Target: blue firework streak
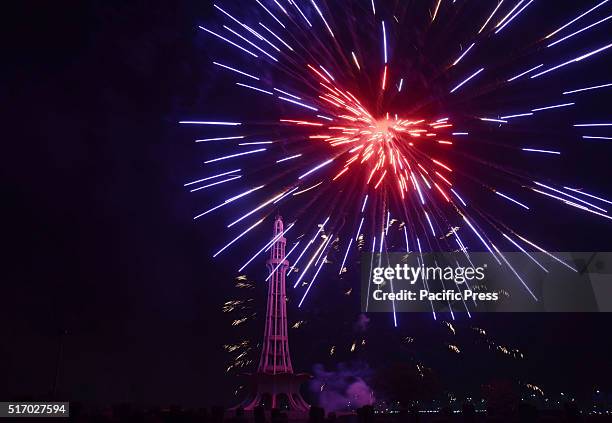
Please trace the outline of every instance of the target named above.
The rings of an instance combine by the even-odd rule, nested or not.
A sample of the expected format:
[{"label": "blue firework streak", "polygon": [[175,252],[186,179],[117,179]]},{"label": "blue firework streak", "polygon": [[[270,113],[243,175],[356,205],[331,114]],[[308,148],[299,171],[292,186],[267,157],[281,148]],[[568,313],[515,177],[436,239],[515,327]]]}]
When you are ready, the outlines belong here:
[{"label": "blue firework streak", "polygon": [[[340,276],[357,251],[387,252],[392,250],[418,254],[428,251],[461,251],[469,262],[469,250],[488,251],[522,283],[520,274],[501,252],[506,249],[543,252],[571,271],[576,270],[500,218],[496,210],[504,207],[519,220],[540,218],[537,209],[566,206],[602,219],[612,219],[606,209],[612,202],[573,183],[549,181],[544,169],[562,165],[565,156],[580,147],[581,139],[602,142],[611,139],[605,115],[582,117],[580,105],[588,96],[608,91],[612,84],[597,77],[597,60],[611,51],[612,43],[596,37],[612,16],[607,0],[576,11],[549,28],[524,22],[541,18],[546,9],[535,0],[477,2],[436,0],[424,6],[423,2],[338,2],[319,0],[256,0],[252,2],[215,2],[216,19],[197,28],[217,55],[210,67],[234,81],[228,88],[236,113],[221,120],[199,117],[178,123],[206,129],[196,142],[216,145],[203,164],[213,170],[184,185],[192,192],[222,190],[229,193],[223,201],[204,207],[194,218],[198,220],[216,212],[228,216],[226,227],[235,234],[215,250],[214,257],[232,253],[240,257],[251,247],[257,228],[280,207],[291,210],[295,220],[285,227],[299,241],[288,248],[301,307],[332,255],[340,262]],[[273,238],[244,255],[240,272],[271,247]],[[248,104],[265,104],[254,121],[241,119]],[[560,88],[554,75],[565,78]]]}]

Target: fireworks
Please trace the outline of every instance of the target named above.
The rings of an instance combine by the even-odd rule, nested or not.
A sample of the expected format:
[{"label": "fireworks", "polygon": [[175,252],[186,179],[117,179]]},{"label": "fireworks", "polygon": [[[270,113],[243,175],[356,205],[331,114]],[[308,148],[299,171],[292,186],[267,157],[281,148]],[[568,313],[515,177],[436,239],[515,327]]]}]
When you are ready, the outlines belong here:
[{"label": "fireworks", "polygon": [[536,385],[527,383],[525,386],[529,389],[537,393],[542,396],[544,396],[545,395],[542,389]]},{"label": "fireworks", "polygon": [[499,352],[508,357],[519,360],[525,358],[524,354],[519,350],[515,348],[512,348],[499,344],[490,337],[485,330],[481,328],[473,327],[472,329],[477,333],[486,344],[491,351]]},{"label": "fireworks", "polygon": [[[579,182],[547,182],[545,168],[565,151],[539,122],[553,114],[563,116],[561,128],[570,138],[575,131],[593,131],[575,136],[575,140],[610,140],[605,117],[577,115],[584,95],[611,88],[610,82],[588,78],[590,62],[610,51],[611,43],[580,44],[582,34],[599,30],[610,17],[595,16],[604,11],[605,0],[585,10],[576,10],[561,27],[543,28],[541,35],[504,63],[485,54],[500,41],[500,32],[511,39],[529,14],[541,12],[534,0],[493,1],[476,14],[463,13],[457,2],[431,1],[424,19],[416,5],[393,2],[345,2],[293,0],[284,2],[257,0],[246,10],[231,2],[217,2],[215,21],[199,27],[202,36],[224,48],[210,66],[232,80],[232,102],[236,114],[220,119],[184,120],[179,123],[207,130],[195,141],[215,148],[204,162],[205,175],[184,185],[192,192],[219,190],[228,198],[195,215],[197,220],[224,207],[232,237],[215,251],[214,258],[240,245],[239,257],[248,244],[261,235],[260,224],[279,207],[291,210],[291,221],[282,236],[292,229],[299,241],[291,245],[293,284],[303,306],[324,266],[336,259],[338,276],[346,273],[356,251],[386,252],[461,251],[469,262],[469,252],[483,248],[513,275],[526,293],[536,298],[517,269],[507,260],[502,251],[515,248],[532,258],[526,249],[542,251],[573,272],[574,268],[529,240],[527,235],[499,218],[494,210],[506,206],[521,220],[531,217],[547,201],[611,220],[605,207],[610,201],[577,187]],[[542,88],[547,94],[530,104],[519,104],[507,109],[480,100],[488,95],[502,96]],[[450,51],[419,50],[406,27],[419,26],[425,37],[445,37]],[[267,239],[245,256],[240,271],[266,252],[274,242]],[[560,71],[574,77],[563,87],[548,87],[547,76]],[[413,55],[432,54],[429,73],[414,70]],[[244,121],[242,102],[262,105],[256,121]],[[464,39],[453,39],[448,25],[459,21]],[[494,159],[503,155],[518,163],[515,167]],[[488,146],[497,147],[497,153],[482,152]],[[528,135],[530,130],[539,134],[536,143]],[[554,54],[560,44],[570,52]],[[518,127],[523,136],[514,137]]]},{"label": "fireworks", "polygon": [[456,331],[453,325],[449,322],[444,322],[448,328],[450,332],[454,335],[456,334]]},{"label": "fireworks", "polygon": [[249,341],[244,340],[234,344],[229,344],[223,345],[223,349],[232,356],[230,364],[226,368],[226,372],[245,368],[249,366],[253,363],[253,360],[248,357],[252,353],[253,349]]},{"label": "fireworks", "polygon": [[461,350],[455,345],[449,344],[448,347],[449,350],[454,353],[459,354],[461,353]]}]

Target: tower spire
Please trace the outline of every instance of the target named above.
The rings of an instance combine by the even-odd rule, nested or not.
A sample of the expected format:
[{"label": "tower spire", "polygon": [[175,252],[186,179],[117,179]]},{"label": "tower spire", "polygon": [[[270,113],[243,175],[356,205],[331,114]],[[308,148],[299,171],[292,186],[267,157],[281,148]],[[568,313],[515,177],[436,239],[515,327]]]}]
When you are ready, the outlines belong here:
[{"label": "tower spire", "polygon": [[286,239],[282,236],[284,229],[282,217],[278,214],[274,222],[273,239],[279,237],[271,248],[270,257],[266,262],[269,272],[274,274],[270,277],[268,285],[267,307],[262,351],[258,371],[264,373],[293,373],[289,350],[287,328],[286,293],[286,285],[285,281],[286,273],[289,263],[285,258]]}]

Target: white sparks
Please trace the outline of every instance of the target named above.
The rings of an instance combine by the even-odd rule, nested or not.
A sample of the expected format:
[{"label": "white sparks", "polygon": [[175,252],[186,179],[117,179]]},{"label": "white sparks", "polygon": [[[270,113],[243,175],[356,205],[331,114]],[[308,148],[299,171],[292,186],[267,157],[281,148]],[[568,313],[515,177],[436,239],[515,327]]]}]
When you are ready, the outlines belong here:
[{"label": "white sparks", "polygon": [[451,90],[450,93],[453,93],[466,83],[476,76],[484,70],[484,68],[481,68],[456,86],[456,87]]}]

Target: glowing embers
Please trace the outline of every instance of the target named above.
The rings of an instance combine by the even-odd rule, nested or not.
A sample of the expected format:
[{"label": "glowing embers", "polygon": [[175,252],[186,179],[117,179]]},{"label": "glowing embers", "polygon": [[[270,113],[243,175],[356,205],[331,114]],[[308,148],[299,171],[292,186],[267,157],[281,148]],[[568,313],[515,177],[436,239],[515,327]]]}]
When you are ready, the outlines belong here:
[{"label": "glowing embers", "polygon": [[[434,179],[451,184],[445,177],[440,175],[433,167],[442,166],[446,171],[451,170],[434,158],[427,155],[410,153],[411,149],[426,143],[445,149],[452,148],[454,134],[452,130],[453,126],[448,117],[437,119],[405,119],[396,115],[393,119],[388,112],[376,118],[353,94],[338,87],[335,82],[312,66],[308,66],[314,78],[318,80],[321,88],[319,98],[332,106],[328,113],[333,115],[333,123],[315,123],[282,119],[283,122],[299,125],[315,125],[319,127],[307,137],[310,142],[325,142],[339,152],[334,156],[345,164],[332,176],[332,181],[336,181],[350,174],[364,179],[366,184],[376,189],[387,186],[397,189],[402,198],[411,186],[420,191],[419,180],[428,188],[434,186],[446,202],[450,198]],[[427,169],[431,169],[434,177],[430,177]],[[416,176],[411,170],[418,167]],[[423,198],[421,192],[418,198]]]},{"label": "glowing embers", "polygon": [[[354,115],[354,123],[343,126],[328,126],[327,131],[341,133],[337,136],[329,135],[315,135],[310,137],[327,141],[332,147],[343,148],[350,143],[350,149],[346,149],[343,154],[346,158],[343,166],[331,180],[335,181],[346,175],[351,167],[355,168],[355,172],[363,172],[367,185],[371,185],[374,189],[378,189],[388,180],[388,186],[397,189],[402,199],[411,186],[419,191],[418,182],[408,172],[414,167],[418,167],[420,178],[427,187],[434,186],[448,203],[449,198],[445,191],[430,177],[427,168],[434,166],[441,166],[437,160],[425,157],[417,160],[410,150],[415,144],[411,141],[415,138],[424,143],[434,143],[447,149],[453,143],[447,139],[453,136],[450,131],[453,125],[445,118],[430,122],[424,119],[390,119],[388,115],[383,118],[373,118],[371,114],[365,111],[357,111]],[[431,172],[447,184],[452,184],[438,172]],[[449,172],[448,167],[442,166]],[[440,139],[441,134],[445,139]]]}]

